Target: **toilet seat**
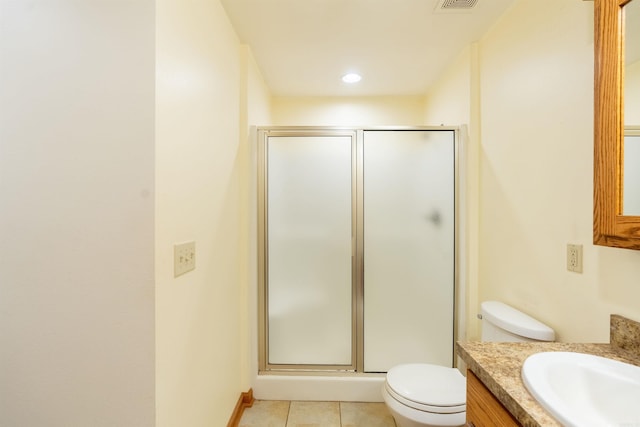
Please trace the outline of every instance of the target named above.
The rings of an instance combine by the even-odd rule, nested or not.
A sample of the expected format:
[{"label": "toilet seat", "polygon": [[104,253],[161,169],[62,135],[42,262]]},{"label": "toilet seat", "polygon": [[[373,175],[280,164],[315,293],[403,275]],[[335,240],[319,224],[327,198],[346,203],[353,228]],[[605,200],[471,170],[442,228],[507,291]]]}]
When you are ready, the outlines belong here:
[{"label": "toilet seat", "polygon": [[422,411],[440,414],[448,414],[464,412],[466,408],[466,381],[464,377],[457,369],[427,364],[406,364],[396,366],[388,371],[385,386],[386,391],[396,400],[406,406]]}]

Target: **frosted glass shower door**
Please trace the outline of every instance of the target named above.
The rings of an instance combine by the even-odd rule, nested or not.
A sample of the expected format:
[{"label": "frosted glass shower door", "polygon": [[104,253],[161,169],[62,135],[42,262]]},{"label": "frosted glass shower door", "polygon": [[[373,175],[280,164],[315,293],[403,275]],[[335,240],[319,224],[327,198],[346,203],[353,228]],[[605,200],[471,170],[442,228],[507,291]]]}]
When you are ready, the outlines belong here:
[{"label": "frosted glass shower door", "polygon": [[352,204],[354,136],[269,136],[267,146],[267,259],[268,341],[267,362],[272,365],[353,365],[352,340],[353,334],[352,283]]},{"label": "frosted glass shower door", "polygon": [[408,131],[364,131],[364,367],[366,372],[385,372],[393,366],[401,363],[420,362],[452,366],[453,354],[455,248],[454,244],[455,148],[453,131],[412,130]]}]

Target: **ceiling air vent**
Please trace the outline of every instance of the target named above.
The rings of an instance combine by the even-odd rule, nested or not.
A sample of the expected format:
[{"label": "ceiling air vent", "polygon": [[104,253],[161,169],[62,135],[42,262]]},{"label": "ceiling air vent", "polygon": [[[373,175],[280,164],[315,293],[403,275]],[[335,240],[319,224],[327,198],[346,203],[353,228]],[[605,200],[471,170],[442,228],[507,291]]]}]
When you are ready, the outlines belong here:
[{"label": "ceiling air vent", "polygon": [[438,0],[437,7],[436,5],[436,10],[441,12],[448,11],[460,11],[467,10],[471,9],[477,4],[478,0]]}]

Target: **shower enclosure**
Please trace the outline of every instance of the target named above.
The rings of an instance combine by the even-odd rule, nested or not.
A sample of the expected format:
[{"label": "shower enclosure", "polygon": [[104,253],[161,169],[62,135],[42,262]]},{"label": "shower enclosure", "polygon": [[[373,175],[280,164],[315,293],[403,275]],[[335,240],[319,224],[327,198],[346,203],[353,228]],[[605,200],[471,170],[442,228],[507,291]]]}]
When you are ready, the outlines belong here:
[{"label": "shower enclosure", "polygon": [[399,363],[420,362],[452,366],[455,322],[457,128],[348,128],[258,127],[259,191],[259,371],[382,372]]}]

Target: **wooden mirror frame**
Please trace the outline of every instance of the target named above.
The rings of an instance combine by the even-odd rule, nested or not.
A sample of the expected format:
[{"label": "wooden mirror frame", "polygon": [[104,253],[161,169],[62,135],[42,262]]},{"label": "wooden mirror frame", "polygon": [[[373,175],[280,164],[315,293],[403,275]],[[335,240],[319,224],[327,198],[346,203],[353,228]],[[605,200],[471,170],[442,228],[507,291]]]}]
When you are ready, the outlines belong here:
[{"label": "wooden mirror frame", "polygon": [[595,18],[594,37],[595,51],[594,156],[594,214],[593,243],[599,245],[631,249],[640,249],[640,216],[626,216],[622,214],[622,180],[624,120],[623,86],[624,72],[624,37],[623,6],[632,0],[595,0]]}]

